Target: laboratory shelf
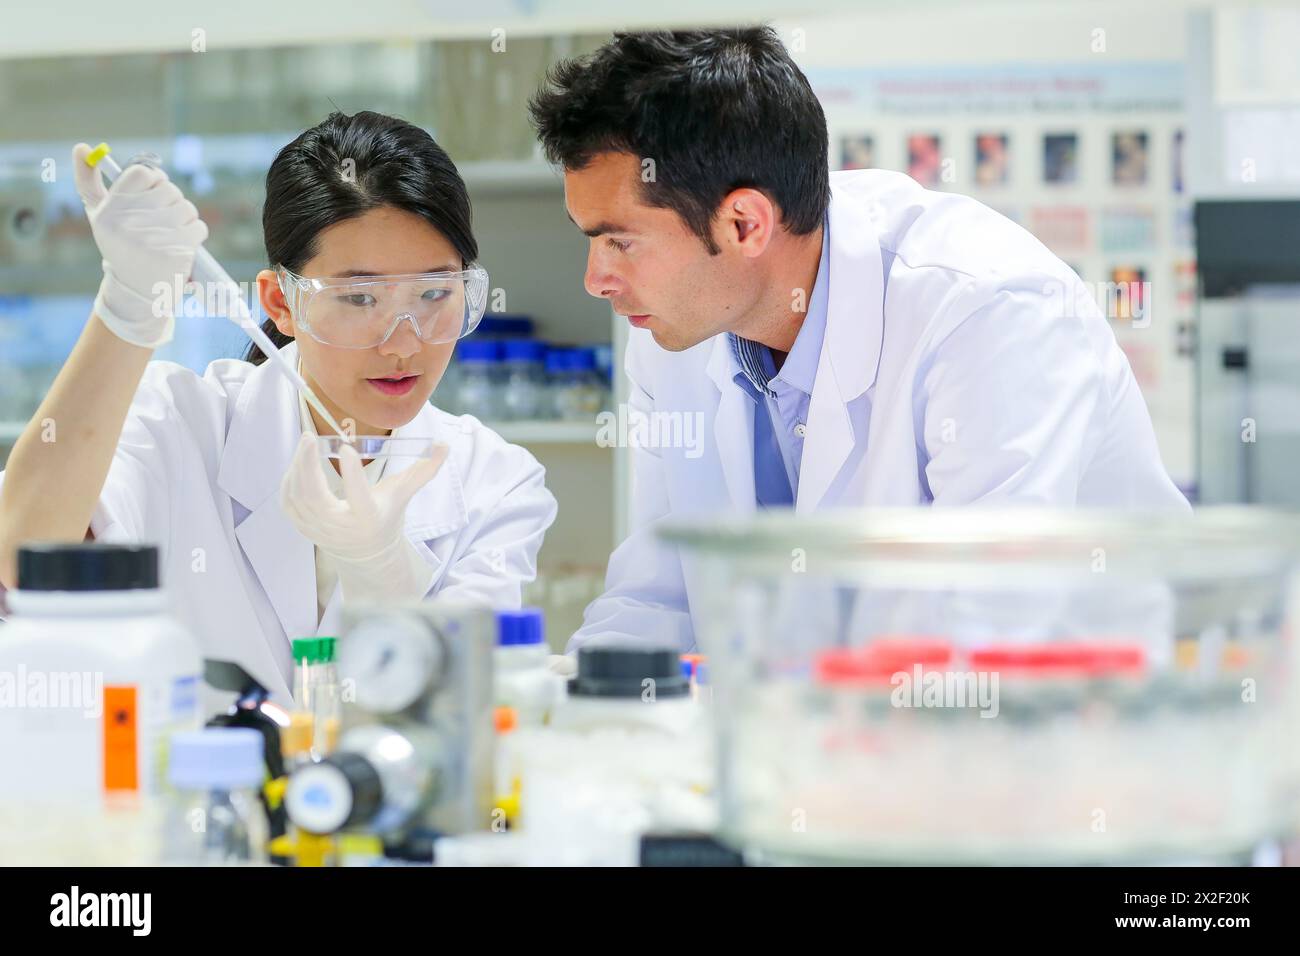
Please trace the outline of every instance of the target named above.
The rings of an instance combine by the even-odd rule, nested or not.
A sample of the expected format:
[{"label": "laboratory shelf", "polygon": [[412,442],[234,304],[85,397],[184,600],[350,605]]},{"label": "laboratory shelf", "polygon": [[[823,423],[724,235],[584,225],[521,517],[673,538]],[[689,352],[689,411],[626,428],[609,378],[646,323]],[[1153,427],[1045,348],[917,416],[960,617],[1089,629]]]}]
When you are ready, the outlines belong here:
[{"label": "laboratory shelf", "polygon": [[555,168],[540,160],[515,160],[511,161],[472,161],[458,164],[458,169],[471,192],[481,195],[491,194],[495,195],[540,192],[563,192],[563,175]]}]

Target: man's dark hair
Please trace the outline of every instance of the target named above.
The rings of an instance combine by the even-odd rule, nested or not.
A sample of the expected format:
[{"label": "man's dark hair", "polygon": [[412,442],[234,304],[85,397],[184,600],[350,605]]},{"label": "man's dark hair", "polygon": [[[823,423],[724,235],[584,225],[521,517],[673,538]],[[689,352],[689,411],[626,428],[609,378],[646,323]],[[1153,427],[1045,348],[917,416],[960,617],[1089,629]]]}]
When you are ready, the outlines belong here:
[{"label": "man's dark hair", "polygon": [[718,205],[732,189],[748,187],[764,191],[779,207],[785,228],[802,236],[820,227],[830,199],[827,127],[823,111],[806,78],[788,54],[774,30],[765,26],[705,31],[621,33],[592,54],[557,63],[528,107],[548,160],[570,169],[582,169],[599,153],[615,151],[654,161],[654,181],[642,181],[642,198],[650,205],[675,210],[715,255],[718,251],[709,231]]}]

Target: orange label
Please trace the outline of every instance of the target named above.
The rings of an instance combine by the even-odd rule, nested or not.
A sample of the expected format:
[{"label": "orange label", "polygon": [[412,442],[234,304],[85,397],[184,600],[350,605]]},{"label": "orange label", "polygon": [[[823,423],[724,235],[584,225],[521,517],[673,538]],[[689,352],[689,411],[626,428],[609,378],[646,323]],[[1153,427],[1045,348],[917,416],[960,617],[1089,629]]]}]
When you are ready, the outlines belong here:
[{"label": "orange label", "polygon": [[137,791],[139,786],[138,750],[137,746],[138,734],[137,693],[134,686],[108,687],[103,688],[104,698],[103,725],[104,729],[103,746],[104,787],[108,791]]}]

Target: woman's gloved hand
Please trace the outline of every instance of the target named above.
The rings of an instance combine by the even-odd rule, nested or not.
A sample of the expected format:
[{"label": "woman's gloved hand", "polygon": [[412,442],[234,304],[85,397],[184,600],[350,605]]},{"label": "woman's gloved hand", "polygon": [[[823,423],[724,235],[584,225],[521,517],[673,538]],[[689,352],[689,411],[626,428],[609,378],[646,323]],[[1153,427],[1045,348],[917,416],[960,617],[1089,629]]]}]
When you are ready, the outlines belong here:
[{"label": "woman's gloved hand", "polygon": [[328,486],[314,436],[304,434],[280,488],[281,507],[300,533],[335,560],[345,600],[422,599],[432,584],[434,570],[403,534],[406,507],[417,491],[434,478],[448,456],[448,445],[435,445],[430,456],[399,473],[385,477],[373,486],[367,481],[357,451],[347,444],[340,451],[340,470],[345,497],[340,500]]},{"label": "woman's gloved hand", "polygon": [[174,327],[174,295],[158,295],[157,286],[175,289],[189,280],[197,248],[207,239],[208,230],[195,208],[161,170],[142,165],[129,165],[107,190],[100,170],[87,165],[84,158],[92,149],[82,142],[72,149],[76,188],[85,206],[91,230],[102,257],[104,275],[93,310],[113,333],[129,343],[154,349],[171,340]]},{"label": "woman's gloved hand", "polygon": [[571,678],[577,675],[577,665],[576,654],[550,654],[547,660],[547,667],[551,673],[564,678]]}]

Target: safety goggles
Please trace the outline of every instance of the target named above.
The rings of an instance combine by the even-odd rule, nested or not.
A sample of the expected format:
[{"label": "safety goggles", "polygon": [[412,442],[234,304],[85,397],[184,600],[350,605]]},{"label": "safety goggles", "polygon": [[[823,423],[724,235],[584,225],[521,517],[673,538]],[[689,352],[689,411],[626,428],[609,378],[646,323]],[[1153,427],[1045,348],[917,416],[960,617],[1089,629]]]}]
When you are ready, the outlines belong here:
[{"label": "safety goggles", "polygon": [[297,325],[322,344],[347,349],[373,348],[386,342],[403,322],[409,322],[419,339],[430,344],[453,342],[475,330],[483,315],[487,298],[488,275],[485,269],[475,266],[461,271],[422,274],[369,276],[353,278],[304,278],[280,266],[276,269],[280,285]]}]

